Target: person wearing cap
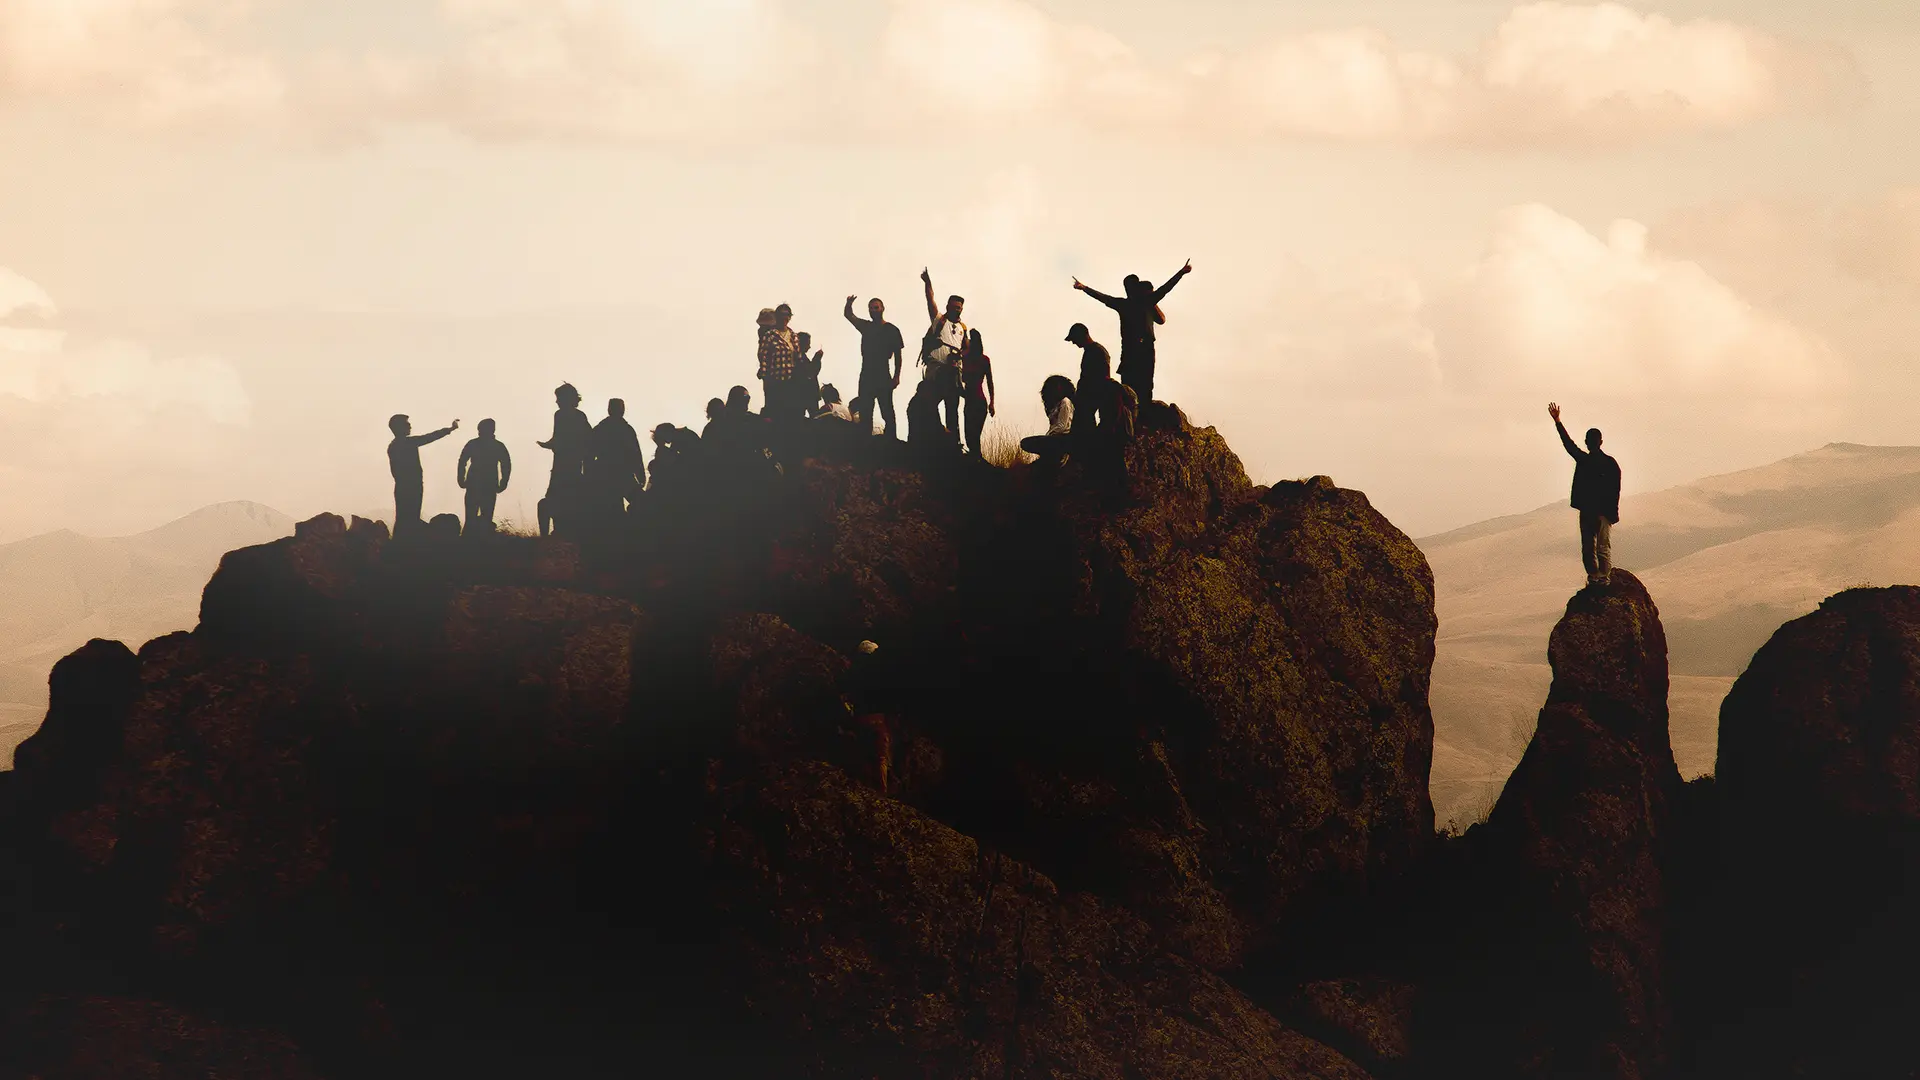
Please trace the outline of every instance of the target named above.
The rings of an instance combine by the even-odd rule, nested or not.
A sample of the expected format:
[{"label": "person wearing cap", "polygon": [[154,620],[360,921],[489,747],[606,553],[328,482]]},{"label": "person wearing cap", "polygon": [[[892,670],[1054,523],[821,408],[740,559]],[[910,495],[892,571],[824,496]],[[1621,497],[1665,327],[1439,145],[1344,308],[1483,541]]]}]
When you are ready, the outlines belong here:
[{"label": "person wearing cap", "polygon": [[1111,377],[1111,354],[1104,346],[1092,339],[1088,327],[1082,323],[1076,323],[1070,329],[1065,340],[1080,347],[1082,351],[1079,380],[1075,390],[1072,434],[1084,438],[1095,432],[1116,430],[1120,421],[1118,385]]},{"label": "person wearing cap", "polygon": [[792,308],[784,303],[770,311],[762,310],[758,333],[758,377],[763,383],[763,402],[762,415],[770,417],[789,417],[798,411],[792,396],[792,389],[801,360],[798,336],[791,328]]},{"label": "person wearing cap", "polygon": [[1113,297],[1087,286],[1075,278],[1072,286],[1118,313],[1122,334],[1121,355],[1118,371],[1122,385],[1133,388],[1140,402],[1151,402],[1156,361],[1155,324],[1164,324],[1166,318],[1158,306],[1193,268],[1191,259],[1176,274],[1156,290],[1151,283],[1131,274],[1123,281],[1123,297]]},{"label": "person wearing cap", "polygon": [[579,407],[580,393],[570,384],[563,384],[555,390],[556,409],[552,438],[536,443],[540,448],[551,450],[554,456],[548,492],[539,504],[540,528],[542,537],[554,532],[565,533],[577,529],[584,491],[585,468],[591,453],[592,426]]},{"label": "person wearing cap", "polygon": [[478,437],[468,442],[463,449],[456,467],[457,484],[465,491],[465,517],[463,529],[468,534],[493,532],[497,495],[505,491],[510,480],[512,465],[511,458],[506,446],[495,438],[496,426],[493,419],[484,419],[477,425]]},{"label": "person wearing cap", "polygon": [[447,427],[419,436],[411,435],[410,418],[403,413],[390,417],[389,428],[393,436],[387,451],[395,489],[395,511],[394,536],[412,532],[420,527],[424,483],[419,448],[437,441],[457,430],[460,422],[456,419]]},{"label": "person wearing cap", "polygon": [[923,339],[921,354],[923,381],[929,384],[934,401],[945,406],[945,427],[956,447],[961,444],[960,404],[962,395],[960,368],[969,337],[969,330],[961,320],[965,301],[960,295],[949,295],[945,311],[941,311],[935,299],[935,292],[928,269],[923,268],[922,278],[930,324],[929,330]]}]

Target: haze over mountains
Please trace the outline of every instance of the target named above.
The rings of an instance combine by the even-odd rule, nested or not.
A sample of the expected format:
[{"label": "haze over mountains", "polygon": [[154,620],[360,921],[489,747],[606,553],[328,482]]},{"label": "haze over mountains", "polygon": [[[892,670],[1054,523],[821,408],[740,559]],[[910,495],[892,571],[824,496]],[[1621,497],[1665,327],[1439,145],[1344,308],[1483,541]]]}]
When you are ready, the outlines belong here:
[{"label": "haze over mountains", "polygon": [[149,639],[196,625],[202,589],[226,552],[292,534],[293,521],[273,509],[252,502],[230,502],[207,507],[153,530],[120,538],[94,538],[63,530],[0,546],[0,685],[0,764],[10,764],[14,747],[37,728],[47,707],[47,675],[56,661],[94,637],[122,640],[136,649]]},{"label": "haze over mountains", "polygon": [[[1781,624],[1813,611],[1825,597],[1852,587],[1920,582],[1920,448],[1833,444],[1773,464],[1625,499],[1614,535],[1615,563],[1641,577],[1659,606],[1670,646],[1672,739],[1677,764],[1688,778],[1713,771],[1719,705],[1752,656]],[[1432,695],[1436,732],[1433,789],[1437,820],[1465,825],[1485,815],[1525,747],[1552,678],[1546,660],[1548,635],[1583,578],[1573,511],[1558,502],[1527,514],[1501,518],[1419,541],[1434,570],[1440,623]]]}]

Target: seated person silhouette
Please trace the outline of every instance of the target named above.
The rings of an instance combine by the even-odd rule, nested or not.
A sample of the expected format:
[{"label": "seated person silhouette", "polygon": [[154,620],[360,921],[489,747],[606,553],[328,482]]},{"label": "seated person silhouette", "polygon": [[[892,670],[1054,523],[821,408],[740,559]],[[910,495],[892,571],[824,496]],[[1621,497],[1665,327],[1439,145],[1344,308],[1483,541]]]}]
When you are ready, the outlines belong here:
[{"label": "seated person silhouette", "polygon": [[510,455],[505,445],[495,438],[496,425],[493,419],[484,419],[478,425],[478,437],[469,441],[463,449],[456,468],[457,483],[466,492],[464,530],[468,534],[493,532],[497,495],[505,491],[510,479],[512,466]]}]

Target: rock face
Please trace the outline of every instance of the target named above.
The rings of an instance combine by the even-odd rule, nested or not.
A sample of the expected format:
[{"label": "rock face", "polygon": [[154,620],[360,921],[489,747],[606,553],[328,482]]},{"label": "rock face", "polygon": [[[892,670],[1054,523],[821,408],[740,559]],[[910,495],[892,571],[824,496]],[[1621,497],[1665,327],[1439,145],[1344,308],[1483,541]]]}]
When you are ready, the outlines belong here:
[{"label": "rock face", "polygon": [[1844,592],[1824,602],[1819,611],[1784,626],[1756,656],[1723,705],[1716,776],[1728,814],[1763,822],[1812,818],[1920,824],[1920,587],[1902,587]]},{"label": "rock face", "polygon": [[1285,1027],[1220,978],[1283,923],[1409,872],[1430,839],[1428,674],[1434,635],[1431,578],[1416,548],[1356,495],[1322,481],[1254,488],[1218,436],[1157,408],[1118,474],[1071,464],[1063,471],[918,466],[890,455],[790,454],[785,474],[667,508],[646,532],[602,551],[504,536],[391,540],[377,524],[322,516],[285,541],[231,554],[206,589],[200,627],[129,653],[104,644],[71,661],[38,746],[24,746],[14,828],[36,872],[33,934],[68,945],[49,967],[127,972],[141,993],[216,1005],[233,1030],[280,1030],[328,1075],[599,1073],[637,1058],[711,1075],[1177,1077],[1361,1077],[1352,1062]]},{"label": "rock face", "polygon": [[1482,984],[1459,997],[1463,1030],[1452,1034],[1484,1074],[1637,1078],[1659,1075],[1665,1063],[1670,1019],[1665,988],[1669,889],[1666,870],[1675,802],[1681,785],[1668,740],[1666,644],[1657,609],[1638,579],[1617,569],[1608,585],[1589,586],[1573,598],[1551,638],[1549,656],[1556,676],[1531,743],[1477,841],[1488,871],[1480,914],[1492,924]]}]

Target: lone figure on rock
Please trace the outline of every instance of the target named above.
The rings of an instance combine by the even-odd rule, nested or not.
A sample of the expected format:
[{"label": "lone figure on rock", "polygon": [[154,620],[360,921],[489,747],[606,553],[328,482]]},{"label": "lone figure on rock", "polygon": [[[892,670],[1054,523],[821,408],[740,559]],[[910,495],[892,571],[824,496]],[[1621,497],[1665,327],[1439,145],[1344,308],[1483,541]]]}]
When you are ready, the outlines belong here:
[{"label": "lone figure on rock", "polygon": [[1575,444],[1561,420],[1561,410],[1557,403],[1550,403],[1548,409],[1564,447],[1576,463],[1570,503],[1579,513],[1583,561],[1590,584],[1607,584],[1612,570],[1610,530],[1618,521],[1622,473],[1617,461],[1601,450],[1603,436],[1598,428],[1589,429],[1585,435],[1586,451]]}]

